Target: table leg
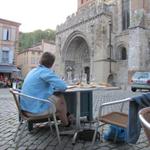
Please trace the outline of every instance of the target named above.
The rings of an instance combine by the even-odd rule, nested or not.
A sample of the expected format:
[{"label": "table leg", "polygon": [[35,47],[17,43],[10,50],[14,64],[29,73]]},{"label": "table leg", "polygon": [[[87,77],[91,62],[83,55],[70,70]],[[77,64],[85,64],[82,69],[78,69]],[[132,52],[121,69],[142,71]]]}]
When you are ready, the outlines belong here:
[{"label": "table leg", "polygon": [[76,109],[76,129],[79,130],[80,130],[80,92],[77,92],[77,102],[76,106],[77,104]]},{"label": "table leg", "polygon": [[76,132],[75,133],[72,140],[72,144],[74,145],[76,141],[78,133],[78,131]]},{"label": "table leg", "polygon": [[76,97],[77,97],[76,102],[76,131],[73,137],[72,144],[74,145],[75,144],[78,133],[80,130],[80,92],[75,93],[77,94]]}]

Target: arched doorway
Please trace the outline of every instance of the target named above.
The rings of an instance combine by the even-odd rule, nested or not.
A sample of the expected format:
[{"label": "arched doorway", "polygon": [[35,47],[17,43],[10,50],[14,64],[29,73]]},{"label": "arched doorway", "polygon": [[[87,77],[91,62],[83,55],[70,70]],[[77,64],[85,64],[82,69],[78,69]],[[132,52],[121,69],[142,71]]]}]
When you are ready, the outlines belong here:
[{"label": "arched doorway", "polygon": [[111,86],[116,86],[116,74],[115,73],[111,73],[111,75],[110,73],[107,79],[107,83],[113,85]]},{"label": "arched doorway", "polygon": [[117,78],[118,84],[121,86],[125,86],[128,82],[128,49],[127,44],[123,43],[124,44],[120,44],[117,49],[117,65],[118,63]]},{"label": "arched doorway", "polygon": [[90,52],[89,47],[86,41],[83,37],[79,36],[76,36],[66,43],[68,44],[65,51],[64,55],[65,69],[65,77],[67,81],[68,75],[67,68],[71,68],[71,75],[70,75],[72,79],[77,78],[79,79],[77,80],[81,80],[86,77],[86,81],[89,82],[90,78]]}]

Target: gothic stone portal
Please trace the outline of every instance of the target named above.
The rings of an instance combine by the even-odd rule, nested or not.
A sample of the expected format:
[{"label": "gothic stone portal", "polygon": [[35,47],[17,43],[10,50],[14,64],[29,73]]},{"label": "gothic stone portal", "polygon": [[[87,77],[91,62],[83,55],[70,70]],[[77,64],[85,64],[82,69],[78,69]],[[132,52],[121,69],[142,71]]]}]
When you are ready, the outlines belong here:
[{"label": "gothic stone portal", "polygon": [[90,53],[88,45],[84,38],[78,36],[69,42],[71,43],[69,43],[65,53],[64,52],[65,68],[65,78],[70,80],[70,75],[71,77],[71,79],[80,79],[87,78],[83,80],[87,80],[85,81],[89,82],[90,74]]}]

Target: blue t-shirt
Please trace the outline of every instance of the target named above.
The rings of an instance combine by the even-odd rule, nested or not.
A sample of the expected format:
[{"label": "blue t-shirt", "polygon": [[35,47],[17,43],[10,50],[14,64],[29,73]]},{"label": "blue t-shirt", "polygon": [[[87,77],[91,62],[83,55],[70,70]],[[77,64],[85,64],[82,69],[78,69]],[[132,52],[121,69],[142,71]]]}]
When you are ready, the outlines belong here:
[{"label": "blue t-shirt", "polygon": [[[31,70],[27,75],[24,81],[22,88],[22,93],[39,98],[46,99],[56,91],[65,91],[67,88],[67,84],[56,75],[53,71],[53,70],[46,67],[42,65],[39,65],[39,66]],[[28,100],[25,97],[21,96],[20,101],[21,105],[21,109],[33,113],[40,113],[45,111],[46,110],[50,107],[48,103],[44,103],[40,101],[32,100]]]}]

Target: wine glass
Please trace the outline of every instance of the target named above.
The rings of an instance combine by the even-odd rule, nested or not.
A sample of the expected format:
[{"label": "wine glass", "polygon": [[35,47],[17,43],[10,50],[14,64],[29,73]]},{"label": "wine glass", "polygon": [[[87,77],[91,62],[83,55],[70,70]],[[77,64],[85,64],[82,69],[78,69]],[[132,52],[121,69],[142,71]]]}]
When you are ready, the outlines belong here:
[{"label": "wine glass", "polygon": [[75,75],[73,79],[73,83],[76,84],[79,82],[79,76]]},{"label": "wine glass", "polygon": [[91,76],[90,84],[91,82],[92,84],[95,83],[95,79],[94,76]]},{"label": "wine glass", "polygon": [[82,78],[82,82],[86,84],[87,84],[87,75],[85,74],[83,74]]}]

